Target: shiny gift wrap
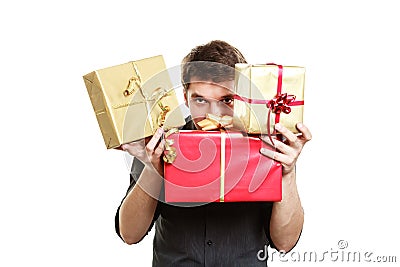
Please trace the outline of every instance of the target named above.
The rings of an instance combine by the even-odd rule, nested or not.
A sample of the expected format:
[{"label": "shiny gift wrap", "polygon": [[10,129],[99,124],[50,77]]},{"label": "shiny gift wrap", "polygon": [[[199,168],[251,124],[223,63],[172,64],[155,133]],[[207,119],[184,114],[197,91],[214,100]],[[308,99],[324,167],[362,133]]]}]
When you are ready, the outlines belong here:
[{"label": "shiny gift wrap", "polygon": [[280,201],[282,196],[281,184],[282,174],[281,164],[267,157],[261,155],[259,151],[261,147],[270,148],[262,142],[259,138],[244,136],[240,132],[210,131],[178,131],[166,137],[167,151],[170,155],[174,153],[174,157],[164,164],[165,190],[165,202],[240,202],[263,201]]},{"label": "shiny gift wrap", "polygon": [[125,143],[128,143],[154,134],[158,127],[161,125],[165,128],[179,127],[185,124],[185,121],[169,76],[162,56],[160,55],[94,71],[88,74],[83,76],[86,87],[105,143],[107,148],[116,148]]},{"label": "shiny gift wrap", "polygon": [[253,134],[269,134],[274,132],[274,126],[277,121],[294,133],[298,133],[296,123],[303,121],[304,90],[305,76],[305,68],[293,66],[283,66],[272,64],[257,65],[245,64],[235,64],[236,73],[235,78],[235,92],[237,96],[234,101],[234,118],[233,127]]}]

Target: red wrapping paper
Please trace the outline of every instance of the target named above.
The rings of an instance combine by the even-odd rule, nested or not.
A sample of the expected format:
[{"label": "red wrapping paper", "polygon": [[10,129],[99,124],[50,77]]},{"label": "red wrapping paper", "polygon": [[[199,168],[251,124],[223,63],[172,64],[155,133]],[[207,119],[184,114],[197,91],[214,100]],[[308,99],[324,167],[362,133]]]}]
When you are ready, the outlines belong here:
[{"label": "red wrapping paper", "polygon": [[[280,201],[282,197],[281,181],[282,177],[281,164],[259,153],[261,147],[272,149],[256,136],[244,136],[239,132],[199,131],[182,131],[170,135],[167,139],[172,140],[176,156],[173,163],[164,163],[165,191],[165,202],[221,202]],[[221,142],[226,145],[221,146]]]}]

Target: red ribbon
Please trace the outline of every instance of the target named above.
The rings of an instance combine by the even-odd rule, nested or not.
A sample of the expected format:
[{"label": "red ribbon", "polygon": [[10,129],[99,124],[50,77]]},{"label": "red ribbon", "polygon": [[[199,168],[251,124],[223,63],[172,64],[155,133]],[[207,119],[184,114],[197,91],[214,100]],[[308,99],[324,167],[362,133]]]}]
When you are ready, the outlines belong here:
[{"label": "red ribbon", "polygon": [[277,95],[273,99],[269,100],[251,99],[237,95],[234,96],[234,98],[251,104],[266,104],[269,110],[268,114],[267,127],[268,135],[271,142],[274,146],[270,131],[270,112],[275,113],[275,124],[280,122],[280,113],[290,114],[291,110],[290,106],[304,105],[304,100],[299,101],[295,101],[296,95],[289,95],[286,93],[282,93],[283,68],[283,66],[272,63],[268,63],[267,65],[273,65],[277,66],[279,71],[278,74]]}]

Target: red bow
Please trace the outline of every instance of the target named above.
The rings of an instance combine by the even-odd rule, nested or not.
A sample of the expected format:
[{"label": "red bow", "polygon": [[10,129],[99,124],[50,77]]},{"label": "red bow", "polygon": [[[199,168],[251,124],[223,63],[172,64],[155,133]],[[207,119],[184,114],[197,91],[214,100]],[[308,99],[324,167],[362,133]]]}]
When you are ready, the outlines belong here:
[{"label": "red bow", "polygon": [[[237,95],[234,96],[234,98],[248,103],[255,104],[266,104],[269,110],[268,113],[267,126],[267,130],[268,136],[272,144],[274,145],[270,130],[270,118],[271,112],[275,114],[275,124],[280,122],[280,113],[290,114],[291,110],[290,106],[304,105],[304,100],[299,101],[295,101],[296,95],[289,95],[286,93],[282,94],[283,70],[283,66],[272,63],[267,63],[267,65],[273,65],[278,67],[278,74],[277,93],[275,97],[270,100],[252,99],[244,97]],[[276,133],[274,129],[273,133]]]},{"label": "red bow", "polygon": [[279,94],[269,101],[268,100],[267,106],[272,112],[276,114],[280,114],[282,112],[286,114],[288,114],[291,112],[291,108],[289,106],[291,102],[295,101],[296,96],[294,95],[289,95],[286,93],[282,94]]}]

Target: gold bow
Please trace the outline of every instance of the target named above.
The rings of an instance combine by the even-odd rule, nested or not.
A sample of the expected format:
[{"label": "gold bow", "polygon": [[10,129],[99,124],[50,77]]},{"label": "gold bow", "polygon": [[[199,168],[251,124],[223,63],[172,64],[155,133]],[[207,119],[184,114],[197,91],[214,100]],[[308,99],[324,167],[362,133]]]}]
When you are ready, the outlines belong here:
[{"label": "gold bow", "polygon": [[[142,80],[139,72],[137,68],[136,64],[133,64],[133,68],[136,76],[131,77],[128,82],[127,88],[123,91],[123,95],[126,97],[132,95],[135,91],[139,90],[144,100],[145,101],[131,103],[128,105],[139,103],[146,103],[148,112],[149,110],[149,102],[156,101],[161,110],[161,111],[157,119],[157,123],[160,128],[164,125],[167,113],[171,110],[169,106],[164,106],[161,102],[162,98],[166,96],[170,96],[171,92],[165,90],[160,87],[156,88],[150,98],[146,98],[146,97],[142,90]],[[151,127],[154,129],[152,120],[150,120]]]},{"label": "gold bow", "polygon": [[197,123],[204,131],[224,128],[228,128],[232,127],[232,123],[233,119],[232,117],[227,115],[221,116],[216,115],[207,113],[206,115],[206,119],[204,119],[201,121]]},{"label": "gold bow", "polygon": [[134,93],[135,89],[141,89],[142,83],[142,81],[138,70],[136,64],[133,64],[133,68],[135,72],[135,76],[130,78],[126,90],[124,90],[123,94],[125,97],[129,96]]},{"label": "gold bow", "polygon": [[160,127],[162,127],[164,125],[166,117],[166,114],[170,111],[170,107],[168,106],[164,106],[159,100],[158,105],[161,109],[162,110],[159,115],[157,119],[158,125]]},{"label": "gold bow", "polygon": [[176,152],[176,148],[172,146],[174,144],[174,140],[170,139],[167,139],[171,134],[179,132],[177,128],[173,128],[164,134],[165,142],[165,149],[163,158],[164,162],[169,163],[173,163],[175,160],[177,155]]}]

